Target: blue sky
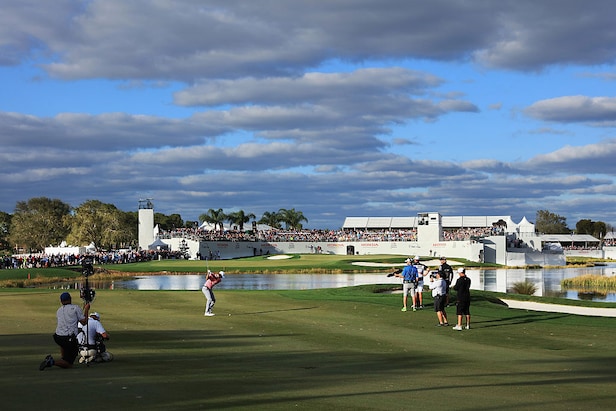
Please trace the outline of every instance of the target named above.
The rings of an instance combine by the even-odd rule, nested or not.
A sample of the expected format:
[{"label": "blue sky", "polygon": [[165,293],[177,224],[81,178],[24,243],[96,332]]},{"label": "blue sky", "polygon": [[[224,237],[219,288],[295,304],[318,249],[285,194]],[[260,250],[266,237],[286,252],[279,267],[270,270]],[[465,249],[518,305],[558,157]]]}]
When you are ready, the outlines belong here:
[{"label": "blue sky", "polygon": [[3,0],[0,21],[0,210],[12,213],[17,202],[41,196],[59,199],[76,207],[90,198],[113,204],[124,211],[135,211],[140,198],[153,198],[155,211],[195,220],[210,208],[255,213],[293,208],[303,212],[311,228],[340,228],[346,216],[415,216],[418,212],[437,211],[444,215],[511,215],[516,222],[525,216],[533,222],[537,210],[547,209],[565,217],[570,228],[583,217],[616,225],[615,199],[616,51],[616,3],[609,1],[401,1],[147,1]]}]

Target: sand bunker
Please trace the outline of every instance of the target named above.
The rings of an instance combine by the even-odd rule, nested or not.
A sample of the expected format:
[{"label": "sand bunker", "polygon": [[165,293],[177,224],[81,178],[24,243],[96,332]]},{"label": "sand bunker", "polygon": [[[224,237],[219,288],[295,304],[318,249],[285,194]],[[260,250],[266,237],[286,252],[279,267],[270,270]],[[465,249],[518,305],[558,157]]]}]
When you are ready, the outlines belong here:
[{"label": "sand bunker", "polygon": [[286,255],[276,255],[272,256],[266,258],[268,259],[273,260],[287,259],[292,258],[292,256]]}]

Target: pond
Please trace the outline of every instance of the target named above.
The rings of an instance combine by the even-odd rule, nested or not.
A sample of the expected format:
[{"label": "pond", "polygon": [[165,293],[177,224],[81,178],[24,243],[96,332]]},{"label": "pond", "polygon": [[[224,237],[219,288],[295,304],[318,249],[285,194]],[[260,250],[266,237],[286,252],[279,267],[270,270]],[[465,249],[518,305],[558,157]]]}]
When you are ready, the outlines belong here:
[{"label": "pond", "polygon": [[[582,293],[572,290],[562,290],[560,283],[564,279],[586,274],[605,275],[616,275],[616,264],[609,264],[602,267],[550,269],[467,269],[467,275],[472,281],[472,289],[507,293],[516,282],[530,281],[537,287],[536,296],[548,296],[579,300],[616,302],[616,293],[599,294],[595,293]],[[400,284],[400,278],[388,277],[382,273],[363,273],[359,274],[228,274],[221,283],[216,286],[216,290],[242,289],[247,290],[295,290],[333,288],[371,284]],[[183,275],[137,276],[133,279],[91,283],[91,287],[97,289],[167,290],[200,290],[206,277],[198,274]],[[60,285],[59,288],[82,288],[82,283]]]}]

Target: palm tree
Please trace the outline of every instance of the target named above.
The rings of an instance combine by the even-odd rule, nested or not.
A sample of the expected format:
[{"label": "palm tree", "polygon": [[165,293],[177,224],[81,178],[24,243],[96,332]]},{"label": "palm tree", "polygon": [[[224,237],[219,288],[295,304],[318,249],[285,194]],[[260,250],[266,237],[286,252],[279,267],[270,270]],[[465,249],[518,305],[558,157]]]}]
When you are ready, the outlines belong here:
[{"label": "palm tree", "polygon": [[244,210],[239,210],[239,211],[231,213],[227,216],[227,220],[233,225],[239,226],[239,231],[243,231],[244,224],[249,222],[252,219],[256,218],[253,213],[245,214]]},{"label": "palm tree", "polygon": [[273,228],[281,228],[281,217],[279,213],[277,212],[271,212],[267,211],[265,212],[264,212],[260,220],[258,220],[258,224],[264,224],[269,226]]},{"label": "palm tree", "polygon": [[220,227],[220,232],[224,231],[224,221],[228,218],[224,213],[222,208],[217,209],[219,210],[209,209],[208,212],[199,216],[199,220],[202,222],[206,222],[214,225],[214,231],[218,227]]},{"label": "palm tree", "polygon": [[281,219],[285,224],[287,229],[301,230],[303,227],[301,223],[303,221],[308,222],[308,220],[301,211],[297,211],[293,208],[289,210],[282,208],[278,212],[281,217]]}]

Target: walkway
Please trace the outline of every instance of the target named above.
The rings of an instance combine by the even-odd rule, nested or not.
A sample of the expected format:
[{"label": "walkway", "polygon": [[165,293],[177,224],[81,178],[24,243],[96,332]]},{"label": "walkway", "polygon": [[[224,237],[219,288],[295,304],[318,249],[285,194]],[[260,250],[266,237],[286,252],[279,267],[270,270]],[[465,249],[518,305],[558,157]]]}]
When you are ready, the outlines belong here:
[{"label": "walkway", "polygon": [[616,317],[616,308],[602,308],[584,307],[541,303],[526,301],[521,301],[501,299],[509,308],[518,309],[522,309],[534,311],[538,311],[562,313],[589,316],[612,317]]}]

